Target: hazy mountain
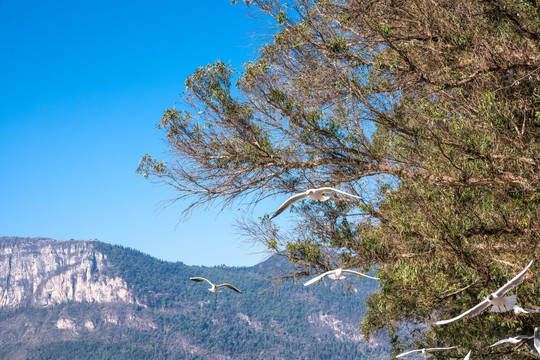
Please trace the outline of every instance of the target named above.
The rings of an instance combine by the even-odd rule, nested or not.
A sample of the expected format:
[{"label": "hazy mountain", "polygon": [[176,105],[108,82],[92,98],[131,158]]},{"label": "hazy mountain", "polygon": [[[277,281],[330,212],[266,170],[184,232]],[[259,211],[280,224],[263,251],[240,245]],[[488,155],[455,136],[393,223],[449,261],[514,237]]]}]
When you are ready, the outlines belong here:
[{"label": "hazy mountain", "polygon": [[[199,267],[162,261],[134,250],[92,241],[59,241],[41,238],[0,237],[0,358],[19,359],[286,359],[389,359],[387,339],[365,341],[357,329],[364,311],[365,298],[378,286],[373,280],[351,279],[358,292],[348,292],[344,283],[329,281],[309,289],[289,280],[275,287],[268,279],[273,268],[286,269],[288,265],[274,258],[252,267]],[[243,290],[242,295],[226,289],[216,294],[209,292],[207,284],[190,281],[193,276],[204,276],[216,283],[228,282]]]}]

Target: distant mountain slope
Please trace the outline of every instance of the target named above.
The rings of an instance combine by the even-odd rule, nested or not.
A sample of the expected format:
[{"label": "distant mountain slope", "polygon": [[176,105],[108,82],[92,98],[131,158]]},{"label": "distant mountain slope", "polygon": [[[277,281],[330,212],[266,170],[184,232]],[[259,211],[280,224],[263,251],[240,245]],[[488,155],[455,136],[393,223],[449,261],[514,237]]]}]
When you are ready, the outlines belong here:
[{"label": "distant mountain slope", "polygon": [[[137,251],[94,241],[57,241],[49,239],[0,238],[0,358],[19,359],[310,359],[389,359],[387,339],[365,342],[357,328],[362,318],[366,296],[377,288],[376,281],[351,279],[358,292],[350,294],[342,282],[330,282],[308,289],[290,280],[274,287],[266,278],[275,258],[252,267],[233,268],[224,267],[200,267],[162,261]],[[225,289],[215,295],[208,291],[208,284],[189,281],[192,276],[206,277],[216,283],[228,282],[242,289],[242,294]]]}]

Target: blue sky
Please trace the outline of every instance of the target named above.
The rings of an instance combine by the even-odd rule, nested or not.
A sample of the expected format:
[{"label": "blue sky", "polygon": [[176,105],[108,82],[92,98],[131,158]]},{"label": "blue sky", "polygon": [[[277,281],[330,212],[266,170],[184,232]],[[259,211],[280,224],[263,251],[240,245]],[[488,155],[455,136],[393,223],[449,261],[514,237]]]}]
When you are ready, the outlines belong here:
[{"label": "blue sky", "polygon": [[[250,266],[265,258],[258,247],[250,247],[238,239],[232,224],[240,210],[236,207],[229,211],[199,210],[185,221],[179,222],[183,204],[162,208],[160,202],[174,196],[171,190],[154,185],[135,173],[140,158],[147,152],[161,159],[166,150],[162,135],[155,127],[165,109],[178,104],[186,77],[197,68],[219,59],[236,67],[253,58],[256,52],[251,34],[266,25],[248,16],[249,10],[241,4],[231,5],[229,0],[194,1],[57,1],[0,0],[0,131],[0,236],[49,237],[57,239],[97,239],[108,243],[128,246],[165,260],[180,261],[190,265],[211,265]],[[256,206],[253,216],[262,216],[266,211]],[[277,206],[284,199],[276,199]]]}]

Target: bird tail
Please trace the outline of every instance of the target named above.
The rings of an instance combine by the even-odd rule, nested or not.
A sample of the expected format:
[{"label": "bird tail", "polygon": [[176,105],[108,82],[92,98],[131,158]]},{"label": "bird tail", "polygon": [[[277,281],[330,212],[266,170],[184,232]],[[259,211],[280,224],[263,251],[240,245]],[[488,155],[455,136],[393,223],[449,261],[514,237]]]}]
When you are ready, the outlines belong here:
[{"label": "bird tail", "polygon": [[329,274],[328,277],[334,280],[340,280],[345,278],[345,276],[341,275],[342,276],[338,277],[334,274]]},{"label": "bird tail", "polygon": [[516,304],[517,300],[516,295],[512,295],[504,298],[505,303],[501,306],[497,306],[493,305],[491,309],[492,312],[506,312],[512,310]]}]

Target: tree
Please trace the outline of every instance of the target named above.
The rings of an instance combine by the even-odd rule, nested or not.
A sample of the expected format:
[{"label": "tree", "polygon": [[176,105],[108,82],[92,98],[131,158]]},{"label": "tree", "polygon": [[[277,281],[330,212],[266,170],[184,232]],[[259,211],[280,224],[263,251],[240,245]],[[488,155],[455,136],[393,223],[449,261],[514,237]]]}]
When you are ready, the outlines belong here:
[{"label": "tree", "polygon": [[[371,296],[362,329],[367,337],[384,328],[392,335],[396,352],[408,346],[458,346],[463,355],[471,348],[477,356],[518,359],[537,358],[530,346],[487,348],[491,342],[519,333],[532,333],[536,317],[486,313],[441,327],[423,325],[463,312],[518,273],[530,260],[537,259],[540,227],[540,11],[538,1],[496,0],[333,0],[281,2],[277,0],[255,0],[248,3],[276,22],[276,31],[255,62],[248,62],[240,75],[221,61],[198,69],[186,81],[186,98],[194,112],[167,109],[160,123],[171,148],[170,159],[163,163],[146,154],[137,171],[178,189],[178,198],[190,198],[188,212],[195,206],[222,200],[224,206],[241,199],[256,203],[263,198],[281,193],[292,194],[310,187],[333,186],[361,196],[363,200],[303,204],[297,207],[297,230],[284,235],[267,217],[243,225],[247,234],[299,265],[298,276],[342,266],[368,269],[376,265],[382,289]],[[529,275],[518,290],[519,305],[532,307],[539,306],[540,285]],[[421,329],[410,336],[399,329],[405,322]],[[439,353],[438,359],[456,355]],[[534,265],[530,273],[539,273]]]}]

